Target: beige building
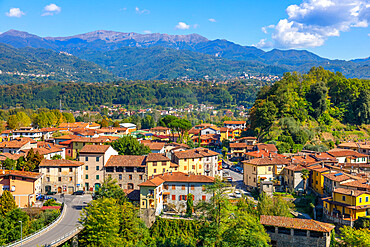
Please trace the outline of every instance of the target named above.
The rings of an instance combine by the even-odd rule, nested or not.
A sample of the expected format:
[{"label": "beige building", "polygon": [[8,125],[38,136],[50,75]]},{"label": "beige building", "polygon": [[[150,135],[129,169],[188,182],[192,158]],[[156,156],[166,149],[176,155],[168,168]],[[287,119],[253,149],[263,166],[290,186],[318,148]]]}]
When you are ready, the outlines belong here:
[{"label": "beige building", "polygon": [[0,170],[0,197],[5,189],[11,192],[15,200],[16,204],[20,207],[26,207],[34,205],[36,201],[36,195],[41,192],[41,178],[42,174],[40,173],[19,171],[15,170]]},{"label": "beige building", "polygon": [[83,167],[84,175],[84,190],[89,191],[93,191],[98,189],[104,181],[105,174],[104,167],[107,163],[109,159],[112,155],[118,155],[118,152],[113,149],[110,145],[86,145],[79,151],[79,161],[84,163],[84,169]]},{"label": "beige building", "polygon": [[82,162],[67,160],[49,160],[43,159],[39,165],[40,171],[43,175],[42,182],[42,187],[41,189],[42,193],[46,193],[49,191],[60,193],[66,193],[71,194],[76,191],[83,189],[83,167],[84,163]]}]

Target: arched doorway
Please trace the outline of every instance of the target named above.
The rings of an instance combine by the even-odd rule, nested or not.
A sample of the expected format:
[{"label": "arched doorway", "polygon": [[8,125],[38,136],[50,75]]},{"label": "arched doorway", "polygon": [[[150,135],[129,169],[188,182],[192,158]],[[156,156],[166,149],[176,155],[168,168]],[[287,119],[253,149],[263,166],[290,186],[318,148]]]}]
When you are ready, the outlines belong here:
[{"label": "arched doorway", "polygon": [[62,193],[62,187],[58,187],[57,191],[59,192],[57,193]]},{"label": "arched doorway", "polygon": [[95,183],[94,188],[95,191],[98,191],[101,186],[101,184],[99,183]]},{"label": "arched doorway", "polygon": [[47,192],[51,191],[51,186],[45,186],[45,193],[49,193]]}]

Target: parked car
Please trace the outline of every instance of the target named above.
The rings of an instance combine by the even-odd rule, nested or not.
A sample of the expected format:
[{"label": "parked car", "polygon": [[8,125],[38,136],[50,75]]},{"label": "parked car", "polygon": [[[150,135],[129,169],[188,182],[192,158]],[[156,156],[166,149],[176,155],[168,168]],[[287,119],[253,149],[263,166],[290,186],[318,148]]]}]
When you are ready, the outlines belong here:
[{"label": "parked car", "polygon": [[242,196],[239,190],[235,190],[234,195],[236,198],[241,198]]},{"label": "parked car", "polygon": [[72,195],[84,195],[85,193],[85,191],[76,191],[72,193],[74,194]]}]

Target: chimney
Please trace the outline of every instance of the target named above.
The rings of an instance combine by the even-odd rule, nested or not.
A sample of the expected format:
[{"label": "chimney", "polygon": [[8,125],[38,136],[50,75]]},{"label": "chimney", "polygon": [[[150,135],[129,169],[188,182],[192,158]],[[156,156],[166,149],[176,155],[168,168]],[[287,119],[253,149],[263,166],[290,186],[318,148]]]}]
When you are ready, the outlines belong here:
[{"label": "chimney", "polygon": [[354,196],[354,192],[355,191],[351,190],[351,196]]}]

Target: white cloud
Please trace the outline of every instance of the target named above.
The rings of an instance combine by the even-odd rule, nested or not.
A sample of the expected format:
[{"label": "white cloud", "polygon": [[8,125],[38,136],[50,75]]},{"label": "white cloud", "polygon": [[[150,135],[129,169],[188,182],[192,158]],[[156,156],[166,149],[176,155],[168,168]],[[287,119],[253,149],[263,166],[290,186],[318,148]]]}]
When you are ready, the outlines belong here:
[{"label": "white cloud", "polygon": [[273,29],[271,37],[275,47],[284,48],[295,48],[314,47],[323,45],[328,38],[334,36],[340,36],[340,33],[348,31],[352,28],[365,28],[369,26],[370,18],[370,9],[369,0],[303,0],[301,4],[288,6],[286,10],[288,17],[280,20],[277,25],[270,25],[261,29],[266,34],[268,29]]},{"label": "white cloud", "polygon": [[9,17],[15,17],[19,18],[24,15],[26,14],[23,12],[18,8],[11,8],[8,13],[7,11],[6,14]]},{"label": "white cloud", "polygon": [[217,22],[216,19],[211,18],[209,19],[208,20],[208,21],[213,22]]},{"label": "white cloud", "polygon": [[253,46],[255,46],[262,49],[267,48],[271,48],[273,46],[272,42],[268,41],[266,40],[268,39],[261,39],[258,43]]},{"label": "white cloud", "polygon": [[153,33],[149,30],[144,30],[143,33],[146,34],[150,34]]},{"label": "white cloud", "polygon": [[183,22],[179,22],[176,26],[175,28],[177,29],[184,30],[191,28],[190,27],[190,25],[187,25],[187,24]]},{"label": "white cloud", "polygon": [[141,10],[137,7],[135,7],[135,12],[138,14],[148,14],[151,12],[149,10],[145,9]]},{"label": "white cloud", "polygon": [[50,4],[44,7],[42,16],[45,16],[57,14],[61,12],[61,7],[57,6],[58,5],[51,3],[53,4]]}]

